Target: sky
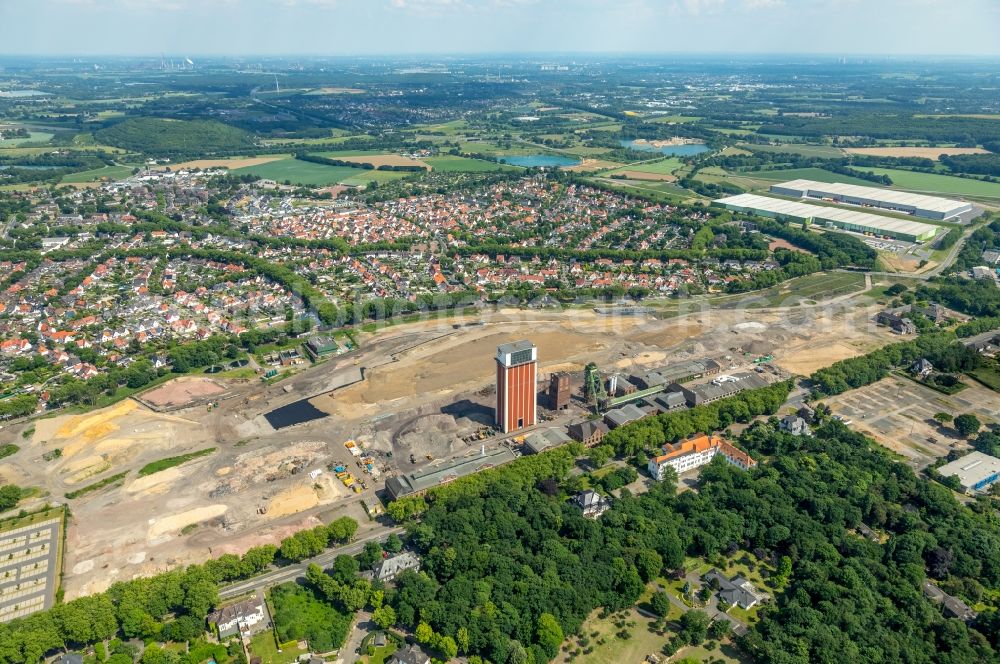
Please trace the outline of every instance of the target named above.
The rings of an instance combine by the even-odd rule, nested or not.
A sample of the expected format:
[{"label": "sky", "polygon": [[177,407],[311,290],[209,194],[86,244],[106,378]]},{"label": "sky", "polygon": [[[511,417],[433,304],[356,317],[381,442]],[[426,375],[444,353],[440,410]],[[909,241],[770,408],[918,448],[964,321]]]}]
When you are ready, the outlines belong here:
[{"label": "sky", "polygon": [[1000,0],[0,0],[0,26],[4,26],[0,52],[6,55],[157,55],[164,53],[185,57],[216,55],[347,55],[480,53],[788,53],[1000,56]]}]

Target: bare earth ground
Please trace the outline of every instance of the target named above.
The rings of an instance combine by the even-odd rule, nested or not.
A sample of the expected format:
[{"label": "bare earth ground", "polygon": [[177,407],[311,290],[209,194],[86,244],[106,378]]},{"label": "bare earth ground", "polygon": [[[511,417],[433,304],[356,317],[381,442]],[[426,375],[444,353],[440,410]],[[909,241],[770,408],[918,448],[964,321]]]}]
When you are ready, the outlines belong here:
[{"label": "bare earth ground", "polygon": [[938,261],[930,261],[921,268],[919,264],[920,259],[910,256],[904,256],[890,252],[880,252],[880,259],[888,269],[906,273],[914,273],[927,271],[932,269],[938,265]]},{"label": "bare earth ground", "polygon": [[586,172],[598,170],[610,169],[620,167],[620,163],[590,158],[586,158],[576,165],[562,169],[571,172]]},{"label": "bare earth ground", "polygon": [[844,148],[845,151],[851,154],[892,157],[919,157],[937,160],[943,155],[987,154],[986,150],[979,148],[939,147],[870,147],[866,148]]},{"label": "bare earth ground", "polygon": [[[331,462],[345,463],[356,477],[364,477],[343,445],[350,438],[377,452],[394,451],[393,458],[376,457],[385,473],[409,471],[431,462],[478,451],[479,445],[462,439],[491,421],[495,345],[527,337],[539,346],[541,383],[552,370],[580,371],[587,362],[629,374],[689,358],[715,357],[734,370],[749,368],[743,352],[774,352],[776,365],[799,373],[895,339],[871,323],[874,307],[858,308],[857,302],[828,307],[796,307],[790,310],[690,310],[670,318],[600,316],[590,309],[536,310],[507,309],[388,327],[361,337],[361,351],[340,356],[271,386],[212,378],[232,395],[210,411],[197,405],[165,414],[152,411],[131,400],[83,415],[62,415],[35,421],[35,434],[26,442],[17,426],[0,431],[0,444],[16,441],[23,448],[0,465],[0,478],[41,489],[45,500],[68,502],[73,514],[68,532],[64,586],[68,599],[105,588],[111,583],[275,541],[299,529],[348,514],[365,528],[371,527],[359,504],[381,485],[368,477],[369,489],[354,495],[326,469]],[[276,431],[262,418],[267,411],[305,398],[332,416]],[[218,449],[212,454],[140,479],[136,471],[148,462],[209,447]],[[66,501],[65,493],[127,470],[125,482]],[[191,395],[192,380],[180,380],[159,387],[167,399]],[[580,409],[558,416],[556,425],[585,418]],[[330,393],[363,368],[367,379]],[[46,462],[41,455],[59,448],[62,456]]]},{"label": "bare earth ground", "polygon": [[227,387],[210,378],[200,377],[189,377],[171,381],[155,389],[142,394],[142,399],[147,402],[160,407],[185,405],[206,397],[219,395],[226,391]]},{"label": "bare earth ground", "polygon": [[376,167],[384,165],[393,166],[422,166],[430,169],[429,165],[422,161],[399,155],[391,154],[385,154],[383,155],[338,156],[337,159],[355,163],[369,163],[375,165]]},{"label": "bare earth ground", "polygon": [[194,169],[223,168],[234,169],[258,165],[278,160],[286,157],[280,155],[251,157],[243,158],[209,159],[192,160],[175,164],[168,164],[159,166],[156,170],[164,170],[169,169],[173,171],[188,169]]},{"label": "bare earth ground", "polygon": [[824,400],[834,412],[852,421],[851,427],[861,430],[881,444],[899,455],[916,468],[922,468],[954,449],[968,449],[968,443],[960,439],[952,427],[941,427],[932,416],[941,411],[956,415],[972,412],[985,423],[995,422],[1000,412],[1000,395],[970,380],[966,389],[954,395],[945,395],[904,378],[891,376],[877,383]]}]

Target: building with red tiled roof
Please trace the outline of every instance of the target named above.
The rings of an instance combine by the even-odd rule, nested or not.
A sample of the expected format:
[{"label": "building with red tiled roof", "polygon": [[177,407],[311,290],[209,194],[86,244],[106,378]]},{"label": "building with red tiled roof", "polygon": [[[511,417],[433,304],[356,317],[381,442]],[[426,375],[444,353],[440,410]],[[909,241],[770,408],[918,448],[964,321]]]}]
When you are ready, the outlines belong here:
[{"label": "building with red tiled roof", "polygon": [[663,480],[666,468],[672,468],[677,475],[709,463],[719,453],[730,463],[746,471],[758,463],[746,453],[719,436],[706,434],[701,434],[674,444],[667,443],[663,446],[664,454],[649,460],[648,469],[651,475],[658,480]]}]

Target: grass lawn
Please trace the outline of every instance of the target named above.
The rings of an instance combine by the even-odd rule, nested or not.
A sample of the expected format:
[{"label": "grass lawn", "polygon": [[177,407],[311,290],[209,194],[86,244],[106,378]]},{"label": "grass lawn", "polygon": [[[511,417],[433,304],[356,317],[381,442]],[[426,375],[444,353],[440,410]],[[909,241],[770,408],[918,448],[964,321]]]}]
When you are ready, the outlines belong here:
[{"label": "grass lawn", "polygon": [[722,661],[728,664],[737,664],[750,660],[741,656],[738,650],[728,642],[716,643],[714,650],[707,650],[707,643],[700,646],[688,646],[679,650],[670,661],[678,661],[688,658],[701,662],[718,661]]},{"label": "grass lawn", "polygon": [[64,512],[65,508],[61,507],[52,508],[33,513],[23,517],[17,516],[0,521],[0,532],[4,532],[20,528],[45,521],[62,516]]},{"label": "grass lawn", "polygon": [[761,180],[776,181],[785,181],[797,179],[807,179],[827,183],[843,183],[867,186],[879,186],[876,184],[862,179],[839,174],[819,168],[809,167],[810,168],[788,169],[761,171],[754,171],[738,174]]},{"label": "grass lawn", "polygon": [[[627,622],[635,621],[634,627],[626,627],[632,637],[628,639],[619,638],[620,629],[615,625],[613,616],[600,620],[598,611],[591,615],[584,623],[580,631],[580,636],[572,636],[564,642],[562,651],[555,661],[560,662],[572,662],[580,664],[606,664],[610,662],[641,662],[649,653],[659,653],[671,635],[668,631],[662,635],[650,630],[650,626],[654,621],[641,615],[634,608],[625,612]],[[571,660],[568,653],[578,651],[581,653]],[[588,645],[580,646],[581,639],[587,639]],[[583,653],[588,648],[593,648],[591,652]],[[595,632],[599,633],[596,637],[591,635]]]},{"label": "grass lawn", "polygon": [[389,658],[398,648],[395,644],[389,645],[387,645],[377,648],[372,656],[364,655],[359,661],[369,664],[384,664]]},{"label": "grass lawn", "polygon": [[866,167],[865,170],[882,175],[888,175],[896,187],[906,189],[937,194],[972,196],[1000,199],[1000,183],[993,183],[947,175],[913,172],[905,170],[884,168]]},{"label": "grass lawn", "polygon": [[212,454],[217,449],[213,447],[200,450],[186,454],[162,459],[147,464],[138,471],[139,477],[150,475],[185,463],[188,461]]},{"label": "grass lawn", "polygon": [[114,165],[70,174],[63,177],[61,183],[65,184],[93,182],[98,180],[105,179],[112,181],[123,179],[132,174],[133,168],[128,166]]},{"label": "grass lawn", "polygon": [[250,644],[250,652],[254,655],[259,656],[264,664],[290,664],[297,661],[299,655],[306,653],[306,650],[299,649],[295,647],[285,648],[280,652],[278,652],[278,647],[272,631],[268,630],[260,633],[253,637]]},{"label": "grass lawn", "polygon": [[1000,392],[1000,371],[995,367],[985,366],[969,372],[969,375],[987,387],[995,391]]},{"label": "grass lawn", "polygon": [[424,159],[435,171],[446,172],[482,172],[505,171],[518,171],[523,169],[519,167],[477,159],[451,155],[432,157]]}]

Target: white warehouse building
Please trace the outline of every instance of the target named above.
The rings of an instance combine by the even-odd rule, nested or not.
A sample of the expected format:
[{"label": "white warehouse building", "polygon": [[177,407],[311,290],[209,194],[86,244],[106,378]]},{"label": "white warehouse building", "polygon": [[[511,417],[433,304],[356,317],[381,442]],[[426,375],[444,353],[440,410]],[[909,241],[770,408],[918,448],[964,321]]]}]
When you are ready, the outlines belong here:
[{"label": "white warehouse building", "polygon": [[987,490],[994,483],[1000,480],[1000,459],[978,451],[974,451],[937,469],[938,473],[943,477],[956,476],[965,492],[971,494]]},{"label": "white warehouse building", "polygon": [[716,200],[714,204],[733,211],[756,214],[760,216],[789,219],[803,223],[814,223],[820,226],[896,239],[913,243],[921,243],[934,238],[939,227],[926,223],[834,207],[788,200],[753,194],[741,194]]},{"label": "white warehouse building", "polygon": [[771,185],[770,192],[780,195],[801,198],[811,198],[852,205],[877,208],[903,213],[934,220],[945,220],[973,210],[973,205],[967,202],[939,197],[873,187],[841,183],[825,183],[804,179],[798,179],[779,184]]}]

